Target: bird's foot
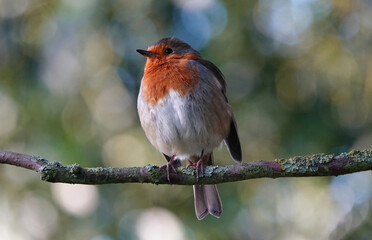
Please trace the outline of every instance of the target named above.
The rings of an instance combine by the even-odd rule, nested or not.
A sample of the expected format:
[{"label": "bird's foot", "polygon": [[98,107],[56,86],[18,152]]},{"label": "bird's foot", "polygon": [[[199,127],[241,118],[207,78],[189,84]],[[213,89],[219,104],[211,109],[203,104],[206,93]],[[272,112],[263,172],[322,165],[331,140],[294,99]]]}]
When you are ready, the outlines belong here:
[{"label": "bird's foot", "polygon": [[168,182],[171,183],[170,180],[170,172],[171,168],[175,173],[177,173],[176,166],[177,168],[180,164],[180,161],[179,160],[175,160],[175,155],[173,155],[167,164],[164,165],[160,167],[160,170],[165,169],[166,169],[167,177]]},{"label": "bird's foot", "polygon": [[199,169],[201,173],[204,174],[204,167],[202,159],[203,160],[201,157],[196,163],[192,163],[188,164],[187,169],[191,167],[195,167],[196,175],[196,179],[197,183],[199,179]]}]

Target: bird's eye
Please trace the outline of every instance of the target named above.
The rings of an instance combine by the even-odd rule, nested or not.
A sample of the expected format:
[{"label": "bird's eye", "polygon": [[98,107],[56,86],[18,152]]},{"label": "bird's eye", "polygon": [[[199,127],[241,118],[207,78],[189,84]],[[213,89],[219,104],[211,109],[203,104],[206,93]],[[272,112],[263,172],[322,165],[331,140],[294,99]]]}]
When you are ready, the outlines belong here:
[{"label": "bird's eye", "polygon": [[171,48],[167,48],[163,51],[167,54],[171,54],[173,51]]}]

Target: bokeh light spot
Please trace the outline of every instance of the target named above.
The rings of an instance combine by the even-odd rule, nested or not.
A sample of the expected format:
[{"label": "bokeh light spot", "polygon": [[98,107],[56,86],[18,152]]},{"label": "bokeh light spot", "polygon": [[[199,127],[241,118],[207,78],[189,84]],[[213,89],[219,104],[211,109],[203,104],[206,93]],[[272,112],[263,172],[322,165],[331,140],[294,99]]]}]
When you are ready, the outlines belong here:
[{"label": "bokeh light spot", "polygon": [[211,40],[209,39],[219,36],[224,30],[228,20],[228,16],[225,5],[218,1],[197,1],[187,1],[179,5],[180,9],[175,9],[174,14],[176,24],[172,35],[180,38],[187,42],[196,49],[201,49]]},{"label": "bokeh light spot", "polygon": [[18,16],[22,14],[26,11],[29,4],[30,0],[1,0],[0,3],[0,17],[7,18],[13,18]]},{"label": "bokeh light spot", "polygon": [[183,225],[178,218],[174,214],[169,211],[165,209],[157,208],[153,208],[144,211],[137,219],[136,228],[136,232],[139,240],[180,240],[185,239],[185,235]]},{"label": "bokeh light spot", "polygon": [[62,95],[68,93],[75,93],[78,88],[79,79],[78,77],[80,70],[80,65],[76,53],[71,50],[68,46],[60,46],[60,49],[54,49],[50,53],[46,54],[45,59],[45,63],[44,68],[41,74],[45,84],[49,90],[56,94]]},{"label": "bokeh light spot", "polygon": [[68,213],[74,216],[79,217],[84,217],[89,215],[95,211],[98,205],[99,201],[99,194],[96,186],[84,185],[75,185],[56,183],[51,186],[52,193],[55,201]]},{"label": "bokeh light spot", "polygon": [[128,118],[128,112],[132,111],[133,101],[131,97],[128,93],[124,88],[116,88],[115,87],[106,89],[99,94],[94,103],[93,115],[95,120],[100,124],[110,130],[119,130],[123,129],[129,126],[133,122],[133,118]]},{"label": "bokeh light spot", "polygon": [[339,176],[333,178],[330,186],[330,190],[334,198],[343,208],[345,212],[349,212],[353,207],[355,205],[361,204],[370,200],[372,191],[370,187],[372,183],[372,176],[370,172],[361,172],[359,173]]},{"label": "bokeh light spot", "polygon": [[20,204],[19,210],[19,214],[21,218],[20,224],[25,228],[26,228],[30,235],[37,239],[49,239],[57,228],[58,220],[58,214],[54,206],[48,201],[44,198],[33,193],[30,192],[25,194]]},{"label": "bokeh light spot", "polygon": [[137,165],[140,166],[147,163],[146,160],[146,155],[143,149],[140,146],[144,144],[133,134],[121,134],[108,139],[104,145],[103,150],[103,154],[105,162],[109,166],[133,166]]}]

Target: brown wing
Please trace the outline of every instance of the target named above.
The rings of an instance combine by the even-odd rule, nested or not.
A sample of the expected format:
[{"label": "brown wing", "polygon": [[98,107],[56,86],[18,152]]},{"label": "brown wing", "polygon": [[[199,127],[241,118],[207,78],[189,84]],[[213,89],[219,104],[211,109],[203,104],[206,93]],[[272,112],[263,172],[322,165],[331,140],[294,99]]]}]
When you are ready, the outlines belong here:
[{"label": "brown wing", "polygon": [[[237,127],[236,122],[234,116],[232,116],[229,133],[228,134],[224,140],[225,143],[233,160],[237,162],[241,162],[242,160],[242,153],[241,146],[237,130]],[[207,60],[201,58],[196,60],[198,62],[204,66],[212,72],[220,84],[222,93],[226,99],[226,103],[228,100],[226,96],[226,84],[225,79],[221,71],[211,62]]]},{"label": "brown wing", "polygon": [[221,86],[221,90],[225,98],[226,102],[228,102],[228,100],[226,96],[226,84],[224,76],[220,70],[219,70],[217,66],[216,66],[211,62],[207,60],[201,58],[196,60],[198,62],[211,71],[217,79]]}]

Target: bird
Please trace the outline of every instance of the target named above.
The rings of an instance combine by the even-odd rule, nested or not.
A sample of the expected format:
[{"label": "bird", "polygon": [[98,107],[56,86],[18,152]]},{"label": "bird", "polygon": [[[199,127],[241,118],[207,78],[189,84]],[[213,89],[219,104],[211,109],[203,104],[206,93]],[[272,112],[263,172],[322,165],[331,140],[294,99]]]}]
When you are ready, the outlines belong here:
[{"label": "bird", "polygon": [[[235,118],[226,96],[226,84],[224,76],[217,66],[202,57],[200,53],[185,42],[175,37],[166,37],[149,46],[147,50],[137,49],[136,51],[147,58],[137,100],[137,106],[140,122],[147,138],[156,149],[163,154],[168,163],[164,166],[167,170],[167,178],[170,183],[170,172],[180,166],[182,160],[188,161],[188,167],[192,166],[196,167],[196,181],[198,181],[200,171],[206,166],[214,164],[213,151],[224,142],[233,160],[240,164],[242,160],[242,152]],[[222,203],[216,185],[201,185],[195,184],[193,187],[195,212],[197,219],[202,220],[209,214],[218,218],[222,215]]]}]

